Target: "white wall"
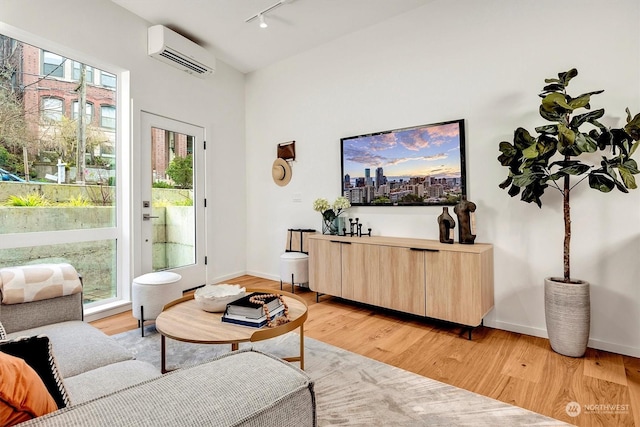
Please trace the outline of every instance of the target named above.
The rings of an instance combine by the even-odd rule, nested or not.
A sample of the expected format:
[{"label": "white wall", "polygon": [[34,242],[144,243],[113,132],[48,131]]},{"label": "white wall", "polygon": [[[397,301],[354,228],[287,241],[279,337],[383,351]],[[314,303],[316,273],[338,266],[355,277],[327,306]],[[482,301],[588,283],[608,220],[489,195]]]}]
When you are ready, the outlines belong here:
[{"label": "white wall", "polygon": [[[114,67],[130,73],[131,99],[118,105],[118,110],[126,110],[131,103],[132,133],[132,149],[119,160],[126,161],[131,153],[134,182],[142,178],[139,166],[140,112],[146,111],[203,127],[208,141],[206,157],[208,207],[207,211],[208,267],[208,281],[212,282],[245,273],[245,226],[246,215],[245,196],[244,75],[219,60],[215,75],[207,80],[198,79],[147,56],[146,51],[147,29],[150,24],[107,0],[93,0],[89,3],[82,0],[37,0],[21,1],[1,0],[0,5],[0,28],[5,34],[90,64],[110,70]],[[133,256],[139,259],[141,247],[136,247]],[[134,192],[133,199],[136,206],[141,202]],[[132,276],[140,274],[140,270],[133,270]]]},{"label": "white wall", "polygon": [[[485,320],[489,326],[546,337],[543,302],[543,277],[562,275],[562,247],[563,229],[560,195],[550,192],[543,197],[543,209],[510,198],[498,185],[508,173],[497,161],[499,141],[510,140],[514,129],[520,125],[531,129],[544,123],[537,112],[543,80],[575,66],[581,74],[569,86],[573,95],[597,89],[607,90],[591,103],[608,111],[604,122],[611,127],[624,124],[624,107],[640,112],[640,6],[636,0],[599,1],[589,0],[527,0],[457,1],[435,0],[420,9],[350,35],[246,76],[247,212],[247,266],[250,273],[271,278],[278,278],[278,258],[283,249],[287,227],[320,227],[320,215],[312,210],[312,201],[320,196],[333,200],[340,192],[340,137],[461,118],[466,119],[468,198],[477,204],[477,240],[495,244],[495,308]],[[638,282],[640,258],[640,192],[601,194],[584,185],[573,193],[572,276],[592,282],[592,319],[591,346],[640,357],[640,286]],[[438,207],[359,207],[348,211],[373,228],[373,234],[438,239]],[[293,179],[287,187],[275,186],[269,174],[278,143],[296,139],[297,159],[293,164]],[[302,202],[292,201],[300,193]]]}]

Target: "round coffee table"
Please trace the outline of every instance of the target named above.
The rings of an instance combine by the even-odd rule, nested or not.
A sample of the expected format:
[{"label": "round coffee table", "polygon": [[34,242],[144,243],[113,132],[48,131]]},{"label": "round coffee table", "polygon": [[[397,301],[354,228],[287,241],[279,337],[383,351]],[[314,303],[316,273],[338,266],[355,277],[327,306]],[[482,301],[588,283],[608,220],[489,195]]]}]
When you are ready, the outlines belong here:
[{"label": "round coffee table", "polygon": [[168,303],[156,319],[156,329],[161,335],[161,367],[162,373],[166,373],[166,338],[187,342],[201,344],[231,344],[231,350],[237,350],[239,342],[255,342],[279,336],[299,328],[300,342],[300,356],[282,358],[291,362],[300,361],[300,368],[304,370],[304,330],[303,325],[307,318],[307,303],[300,297],[292,293],[270,289],[246,289],[247,294],[254,292],[276,293],[283,296],[289,310],[290,322],[271,328],[254,328],[226,323],[221,321],[222,313],[215,313],[207,312],[199,308],[192,294]]}]

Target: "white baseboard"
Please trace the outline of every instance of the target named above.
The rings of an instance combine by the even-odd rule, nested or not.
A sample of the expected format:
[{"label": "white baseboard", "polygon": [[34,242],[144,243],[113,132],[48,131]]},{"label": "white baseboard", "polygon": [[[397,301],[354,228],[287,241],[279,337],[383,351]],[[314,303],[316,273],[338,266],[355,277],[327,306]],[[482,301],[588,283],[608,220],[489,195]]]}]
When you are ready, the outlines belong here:
[{"label": "white baseboard", "polygon": [[[485,322],[486,326],[507,331],[543,338],[549,338],[546,329],[529,327],[527,326],[498,321],[493,321],[491,322]],[[631,347],[596,339],[590,338],[587,347],[633,357],[640,357],[640,348]]]},{"label": "white baseboard", "polygon": [[262,278],[279,282],[280,280],[280,276],[254,271],[247,271],[245,274]]},{"label": "white baseboard", "polygon": [[252,274],[245,271],[241,271],[239,272],[233,273],[221,276],[218,276],[207,281],[209,283],[213,284],[222,282],[239,277],[240,276]]}]

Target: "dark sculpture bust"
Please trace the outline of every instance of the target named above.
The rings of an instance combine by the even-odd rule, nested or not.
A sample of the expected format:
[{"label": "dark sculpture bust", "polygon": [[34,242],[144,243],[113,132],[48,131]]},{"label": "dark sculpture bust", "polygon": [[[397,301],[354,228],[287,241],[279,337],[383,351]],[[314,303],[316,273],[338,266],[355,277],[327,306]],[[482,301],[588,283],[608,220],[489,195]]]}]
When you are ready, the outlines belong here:
[{"label": "dark sculpture bust", "polygon": [[464,244],[473,244],[476,237],[471,231],[471,212],[475,212],[476,208],[475,203],[466,200],[466,196],[462,196],[462,200],[453,208],[458,218],[459,228],[459,243]]}]

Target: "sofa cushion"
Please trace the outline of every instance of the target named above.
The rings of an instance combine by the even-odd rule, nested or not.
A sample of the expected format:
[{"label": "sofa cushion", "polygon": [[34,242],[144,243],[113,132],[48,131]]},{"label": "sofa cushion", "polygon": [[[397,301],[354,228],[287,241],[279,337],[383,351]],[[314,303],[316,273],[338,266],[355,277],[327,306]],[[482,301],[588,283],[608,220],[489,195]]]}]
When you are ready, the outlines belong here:
[{"label": "sofa cushion", "polygon": [[57,405],[38,375],[23,359],[5,353],[0,351],[0,406],[0,425],[9,426],[41,416],[57,410]]},{"label": "sofa cushion", "polygon": [[77,272],[73,266],[67,263],[57,264],[38,264],[14,267],[0,268],[0,293],[2,297],[2,304],[17,304],[59,297],[82,292],[82,283]]},{"label": "sofa cushion", "polygon": [[9,334],[8,338],[13,338],[26,335],[38,335],[43,334],[48,336],[52,344],[60,373],[63,378],[71,377],[90,370],[110,364],[133,359],[133,354],[111,338],[98,329],[82,321],[68,321],[34,328]]},{"label": "sofa cushion", "polygon": [[269,355],[254,351],[241,351],[226,354],[210,362],[174,371],[157,378],[79,405],[75,405],[27,422],[24,426],[80,426],[84,427],[121,426],[232,426],[245,426],[314,427],[317,421],[313,382],[305,373],[289,363]]},{"label": "sofa cushion", "polygon": [[4,327],[1,321],[0,323],[0,340],[2,340],[6,339],[6,332]]},{"label": "sofa cushion", "polygon": [[106,395],[153,378],[161,376],[161,372],[151,364],[137,360],[128,360],[112,364],[71,377],[65,379],[64,382],[71,401],[74,405]]},{"label": "sofa cushion", "polygon": [[0,342],[0,352],[2,352],[23,359],[38,375],[46,387],[49,393],[56,403],[58,408],[62,408],[69,405],[69,401],[67,393],[58,370],[49,339],[45,336],[33,336]]}]

